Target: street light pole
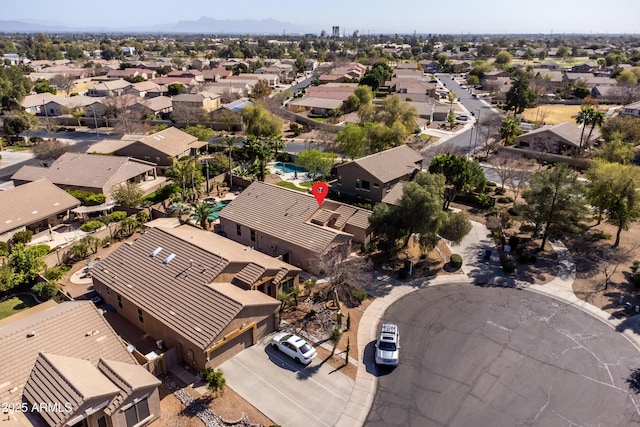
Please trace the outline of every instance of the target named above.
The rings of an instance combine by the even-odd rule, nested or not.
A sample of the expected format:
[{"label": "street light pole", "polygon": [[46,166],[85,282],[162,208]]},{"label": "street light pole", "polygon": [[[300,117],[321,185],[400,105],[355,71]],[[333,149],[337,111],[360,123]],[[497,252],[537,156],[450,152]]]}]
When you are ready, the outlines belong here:
[{"label": "street light pole", "polygon": [[[471,159],[472,154],[472,150],[473,134],[474,125],[472,124],[470,131],[469,146],[468,159]],[[476,133],[477,135],[477,132]]]},{"label": "street light pole", "polygon": [[474,141],[474,152],[476,149],[477,141],[479,129],[480,117],[481,113],[481,109],[477,109],[478,114],[476,124],[476,133]]},{"label": "street light pole", "polygon": [[96,137],[99,142],[100,139],[98,130],[97,119],[95,109],[95,107],[92,107],[92,110],[94,118],[94,124],[96,133]]}]

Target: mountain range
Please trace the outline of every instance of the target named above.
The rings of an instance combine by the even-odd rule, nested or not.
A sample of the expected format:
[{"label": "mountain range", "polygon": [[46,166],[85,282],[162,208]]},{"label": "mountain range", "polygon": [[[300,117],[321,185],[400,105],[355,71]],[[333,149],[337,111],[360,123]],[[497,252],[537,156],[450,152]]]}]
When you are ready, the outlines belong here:
[{"label": "mountain range", "polygon": [[224,20],[207,17],[202,17],[196,20],[188,20],[171,23],[148,26],[122,27],[110,27],[70,26],[6,20],[0,20],[0,33],[33,33],[37,32],[50,33],[163,33],[176,34],[181,33],[204,34],[300,34],[306,31],[301,27],[293,24],[272,19],[258,20],[247,19],[231,20]]}]

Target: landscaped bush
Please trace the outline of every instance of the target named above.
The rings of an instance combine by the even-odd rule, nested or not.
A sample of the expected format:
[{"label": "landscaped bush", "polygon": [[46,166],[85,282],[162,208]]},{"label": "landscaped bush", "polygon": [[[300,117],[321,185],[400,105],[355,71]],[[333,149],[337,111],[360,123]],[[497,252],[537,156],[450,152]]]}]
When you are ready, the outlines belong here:
[{"label": "landscaped bush", "polygon": [[104,223],[100,221],[94,220],[92,221],[88,221],[79,228],[83,231],[89,233],[93,232],[103,227]]},{"label": "landscaped bush", "polygon": [[516,268],[516,264],[514,260],[508,257],[503,259],[502,258],[501,262],[504,273],[509,274],[511,274]]},{"label": "landscaped bush", "polygon": [[512,203],[514,201],[513,198],[509,197],[501,197],[496,200],[498,201],[496,202],[505,204],[508,203]]},{"label": "landscaped bush", "polygon": [[632,265],[631,270],[632,273],[630,277],[630,280],[632,284],[637,287],[640,287],[640,261],[636,260],[635,260]]},{"label": "landscaped bush", "polygon": [[600,231],[595,234],[596,239],[597,238],[603,240],[609,240],[612,238],[611,234],[605,233],[601,231]]},{"label": "landscaped bush", "polygon": [[111,223],[113,223],[121,221],[127,217],[127,216],[126,212],[122,211],[118,211],[107,215],[101,216],[98,220],[104,224],[107,225]]},{"label": "landscaped bush", "polygon": [[509,207],[508,213],[513,216],[521,216],[524,210],[525,206],[524,204],[516,203],[510,208]]},{"label": "landscaped bush", "polygon": [[486,184],[487,187],[496,187],[497,185],[496,183],[492,181],[488,181]]},{"label": "landscaped bush", "polygon": [[12,243],[15,244],[21,243],[24,244],[31,242],[33,234],[33,231],[29,230],[30,229],[25,229],[25,230],[17,232],[12,236]]},{"label": "landscaped bush", "polygon": [[60,291],[61,287],[57,283],[53,282],[39,282],[30,289],[41,299],[48,300],[52,298]]},{"label": "landscaped bush", "polygon": [[452,254],[450,257],[450,266],[454,269],[458,269],[462,266],[463,260],[460,254]]},{"label": "landscaped bush", "polygon": [[362,301],[366,300],[368,295],[366,290],[363,288],[358,288],[353,290],[353,294],[358,300],[362,302]]},{"label": "landscaped bush", "polygon": [[6,242],[2,241],[0,241],[0,256],[4,256],[8,255],[8,245]]},{"label": "landscaped bush", "polygon": [[496,187],[494,191],[496,195],[504,195],[506,191],[504,188],[500,187]]},{"label": "landscaped bush", "polygon": [[30,247],[31,252],[35,254],[36,256],[41,257],[49,253],[51,250],[50,246],[49,246],[45,244],[39,244]]},{"label": "landscaped bush", "polygon": [[77,190],[67,190],[67,192],[80,201],[83,206],[94,206],[99,205],[105,202],[106,198],[104,194],[100,193],[93,193],[85,191]]},{"label": "landscaped bush", "polygon": [[223,373],[221,369],[206,368],[206,369],[202,371],[202,377],[207,384],[210,391],[214,393],[223,392],[226,385],[226,380]]},{"label": "landscaped bush", "polygon": [[46,268],[43,274],[46,279],[50,281],[56,281],[62,278],[66,272],[70,270],[70,266],[64,265],[57,266],[52,268]]}]

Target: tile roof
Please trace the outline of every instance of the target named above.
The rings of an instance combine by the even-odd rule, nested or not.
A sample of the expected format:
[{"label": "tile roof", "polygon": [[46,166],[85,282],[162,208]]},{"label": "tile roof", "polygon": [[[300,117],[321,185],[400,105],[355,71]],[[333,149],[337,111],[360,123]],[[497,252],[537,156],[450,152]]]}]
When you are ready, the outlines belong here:
[{"label": "tile roof", "polygon": [[290,102],[289,105],[292,105],[304,107],[314,108],[335,109],[340,108],[343,103],[342,99],[325,98],[313,97],[304,97]]},{"label": "tile roof", "polygon": [[[242,294],[230,296],[225,287],[213,282],[230,262],[225,257],[209,251],[191,242],[175,236],[168,230],[153,227],[132,244],[122,246],[104,259],[92,270],[92,276],[148,313],[167,327],[188,339],[202,349],[208,348],[228,324],[239,313],[243,306],[243,299],[251,299],[253,291],[245,291],[236,287]],[[277,301],[263,294],[265,298],[277,305]],[[210,235],[214,234],[196,230]]]},{"label": "tile roof", "polygon": [[[582,128],[572,123],[564,122],[559,124],[542,126],[536,129],[521,135],[517,139],[541,133],[551,132],[562,139],[567,143],[575,146],[579,146],[582,132]],[[600,132],[598,129],[594,129],[591,140],[595,140],[600,136]],[[587,131],[584,136],[586,140]]]},{"label": "tile roof", "polygon": [[400,199],[403,192],[404,182],[400,181],[393,185],[389,192],[382,198],[382,202],[392,205],[396,205]]},{"label": "tile roof", "polygon": [[51,353],[88,360],[96,365],[101,357],[125,363],[137,363],[123,343],[96,308],[94,304],[88,301],[65,302],[60,304],[50,301],[4,319],[0,321],[0,348],[2,348],[2,363],[0,363],[0,402],[17,401],[40,352]]},{"label": "tile roof", "polygon": [[137,142],[153,148],[170,156],[180,155],[191,148],[197,148],[201,146],[198,142],[198,138],[174,127],[170,127],[159,132],[140,138]]},{"label": "tile roof", "polygon": [[24,226],[38,222],[58,213],[77,207],[81,204],[77,199],[55,185],[44,179],[40,179],[5,191],[0,192],[0,227],[0,234]]},{"label": "tile roof", "polygon": [[47,168],[34,166],[23,166],[10,178],[14,180],[33,181],[44,178],[55,184],[104,189],[109,192],[113,186],[155,169],[155,165],[149,162],[127,157],[95,155],[68,152],[62,155]]},{"label": "tile roof", "polygon": [[[312,195],[261,182],[254,182],[222,210],[219,214],[220,218],[244,225],[249,228],[285,241],[302,248],[318,253],[323,253],[334,241],[340,235],[350,236],[350,234],[325,226],[318,225],[311,222],[312,217],[318,209],[318,203]],[[338,206],[337,202],[331,202],[326,200],[323,205],[325,209],[332,203]],[[371,211],[356,209],[369,215]]]},{"label": "tile roof", "polygon": [[[56,426],[62,425],[83,406],[92,400],[98,398],[109,400],[119,394],[120,390],[116,385],[107,379],[91,361],[49,353],[39,353],[24,389],[24,396],[31,404],[48,403],[57,404],[61,408],[69,410],[45,411],[38,412],[49,425]],[[64,406],[70,404],[70,408]]]},{"label": "tile roof", "polygon": [[235,279],[239,281],[248,286],[250,286],[257,282],[258,280],[266,270],[265,268],[252,262],[245,265],[239,272],[235,274]]},{"label": "tile roof", "polygon": [[141,366],[109,360],[100,359],[97,367],[105,377],[118,386],[119,390],[119,394],[109,405],[105,412],[114,413],[117,408],[135,392],[141,389],[160,386],[161,382],[157,378]]},{"label": "tile roof", "polygon": [[360,158],[353,161],[337,165],[338,170],[347,165],[356,164],[378,179],[383,183],[391,181],[411,173],[417,169],[416,163],[424,159],[422,155],[405,145],[394,148]]}]

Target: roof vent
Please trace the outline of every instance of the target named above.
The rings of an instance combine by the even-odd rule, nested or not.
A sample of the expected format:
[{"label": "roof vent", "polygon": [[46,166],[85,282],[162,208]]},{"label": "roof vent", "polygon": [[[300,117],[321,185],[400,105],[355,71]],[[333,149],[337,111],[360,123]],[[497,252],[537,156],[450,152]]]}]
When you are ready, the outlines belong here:
[{"label": "roof vent", "polygon": [[155,250],[150,253],[150,257],[155,257],[157,255],[161,252],[163,248],[161,247],[157,247]]},{"label": "roof vent", "polygon": [[176,254],[172,253],[163,260],[163,264],[169,264],[176,256]]},{"label": "roof vent", "polygon": [[34,331],[29,331],[31,332],[27,333],[27,337],[30,338],[35,336],[36,334],[36,332]]}]

